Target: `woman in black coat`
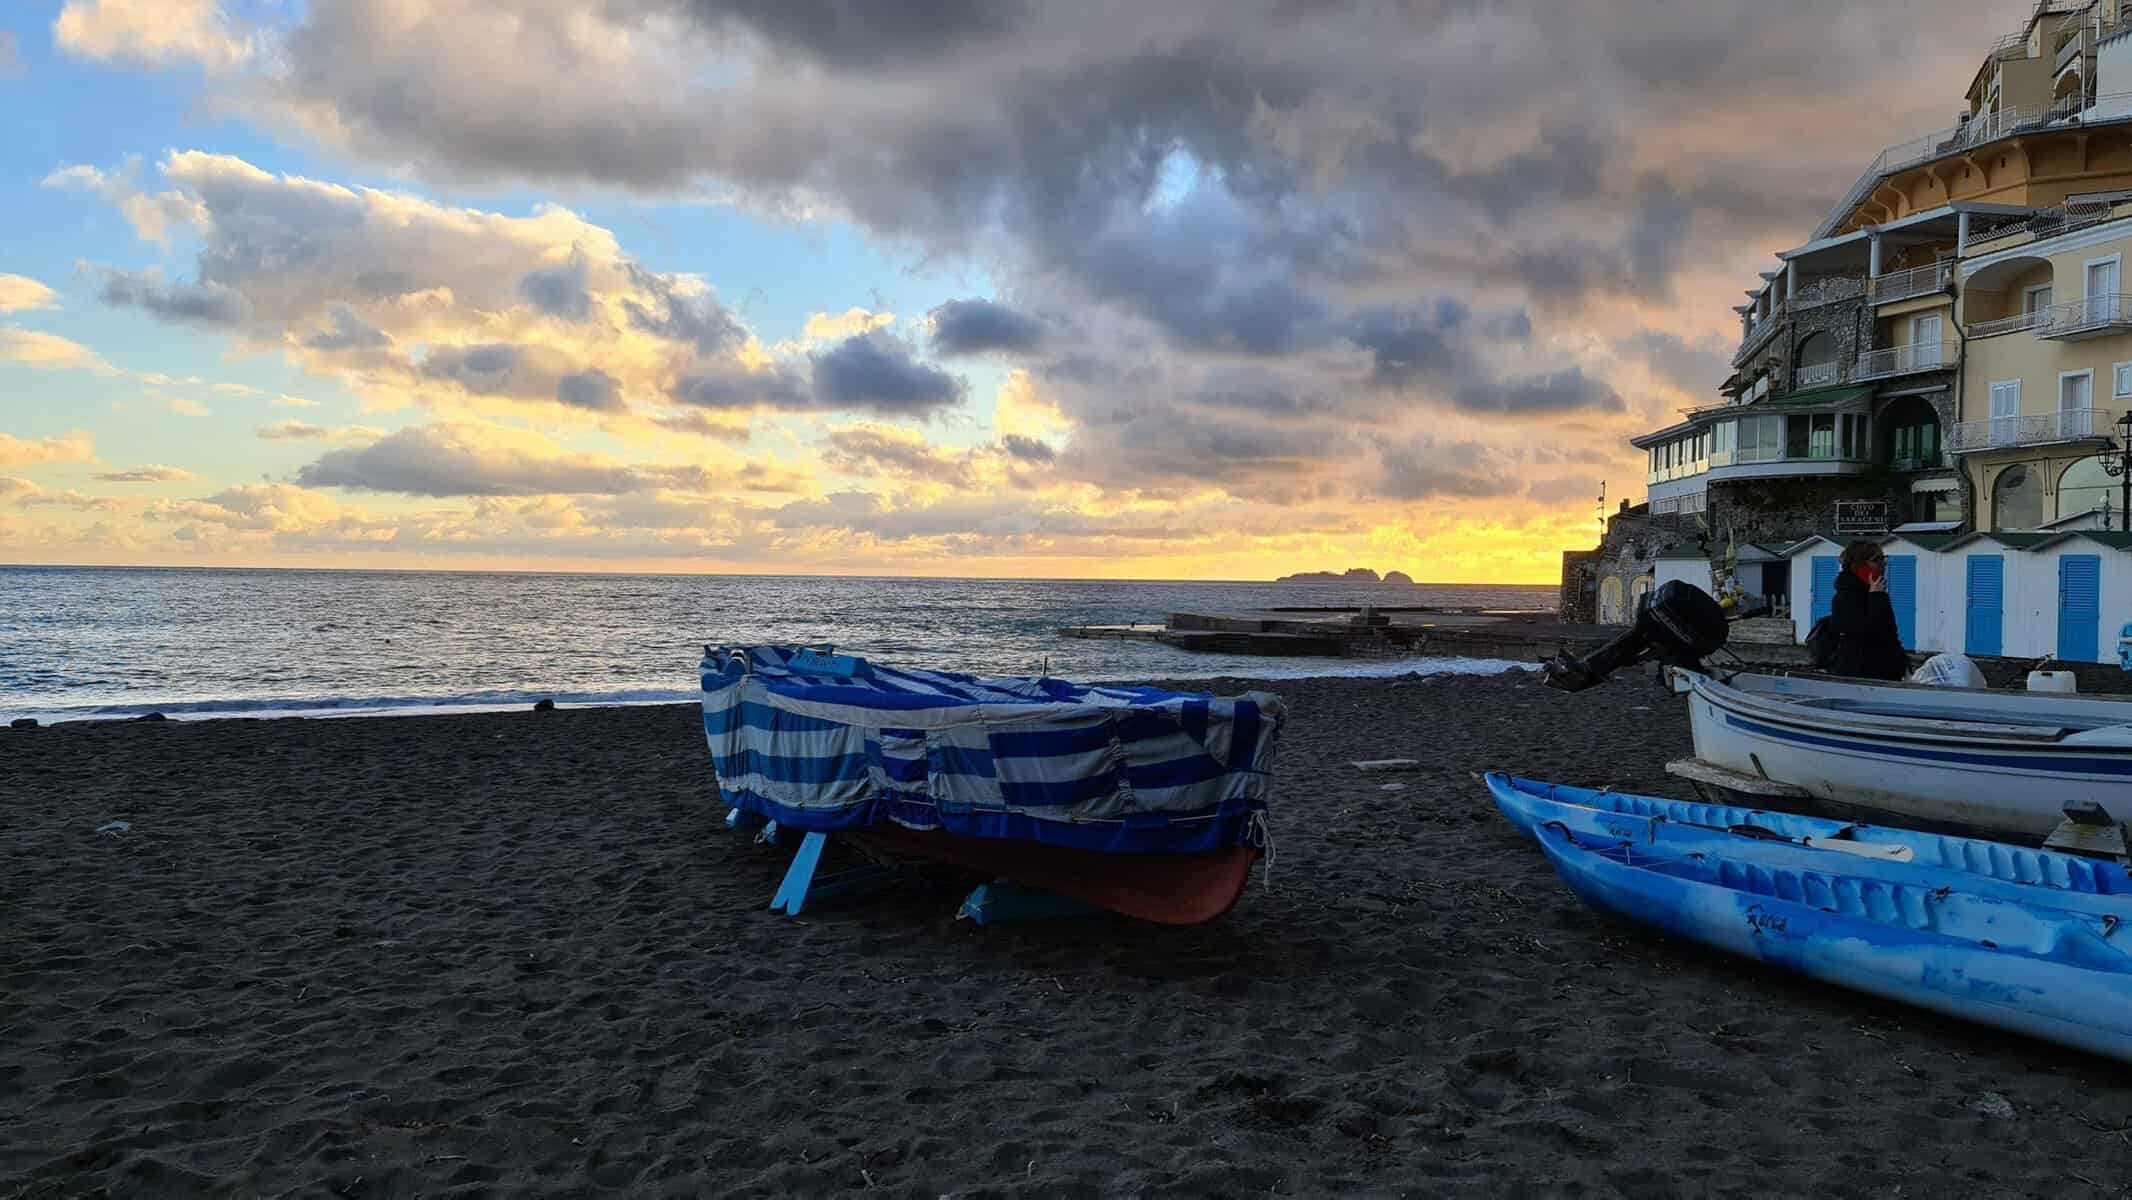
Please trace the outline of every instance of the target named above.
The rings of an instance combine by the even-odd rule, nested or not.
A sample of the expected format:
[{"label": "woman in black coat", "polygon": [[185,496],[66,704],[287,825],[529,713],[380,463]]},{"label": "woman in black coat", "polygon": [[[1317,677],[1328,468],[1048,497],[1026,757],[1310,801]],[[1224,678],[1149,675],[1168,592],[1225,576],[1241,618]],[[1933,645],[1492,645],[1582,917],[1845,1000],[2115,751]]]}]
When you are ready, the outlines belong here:
[{"label": "woman in black coat", "polygon": [[1865,540],[1852,543],[1843,553],[1831,611],[1834,627],[1840,639],[1834,672],[1843,676],[1900,681],[1908,674],[1908,657],[1901,643],[1897,623],[1887,591],[1885,554],[1877,544]]}]

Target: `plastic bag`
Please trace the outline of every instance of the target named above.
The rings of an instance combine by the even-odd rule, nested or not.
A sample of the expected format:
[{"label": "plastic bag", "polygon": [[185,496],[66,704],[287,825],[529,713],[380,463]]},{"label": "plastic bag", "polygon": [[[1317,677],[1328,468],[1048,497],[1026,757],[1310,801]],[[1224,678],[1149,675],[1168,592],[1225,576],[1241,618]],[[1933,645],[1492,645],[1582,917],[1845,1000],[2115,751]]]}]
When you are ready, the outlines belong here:
[{"label": "plastic bag", "polygon": [[1986,679],[1974,663],[1965,655],[1948,652],[1934,655],[1921,666],[1911,678],[1911,682],[1935,686],[1982,689],[1988,686]]}]

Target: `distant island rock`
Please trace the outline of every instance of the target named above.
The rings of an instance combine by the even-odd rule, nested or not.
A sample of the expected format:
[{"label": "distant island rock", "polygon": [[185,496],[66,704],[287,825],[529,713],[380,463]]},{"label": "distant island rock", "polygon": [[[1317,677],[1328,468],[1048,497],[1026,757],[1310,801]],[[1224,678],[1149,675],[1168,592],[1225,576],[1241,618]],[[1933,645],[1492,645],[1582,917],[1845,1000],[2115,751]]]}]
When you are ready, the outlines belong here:
[{"label": "distant island rock", "polygon": [[1393,570],[1384,575],[1382,581],[1387,584],[1412,585],[1415,581],[1404,572]]},{"label": "distant island rock", "polygon": [[1378,583],[1383,581],[1374,570],[1367,568],[1352,568],[1343,573],[1325,571],[1300,573],[1282,577],[1275,582],[1281,583]]}]

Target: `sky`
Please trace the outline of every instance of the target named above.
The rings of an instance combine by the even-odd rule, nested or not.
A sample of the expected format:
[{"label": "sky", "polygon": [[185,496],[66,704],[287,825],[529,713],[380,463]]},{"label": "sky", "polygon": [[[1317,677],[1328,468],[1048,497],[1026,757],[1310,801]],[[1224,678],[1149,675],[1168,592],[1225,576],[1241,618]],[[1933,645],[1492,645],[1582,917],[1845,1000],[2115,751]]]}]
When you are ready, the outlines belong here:
[{"label": "sky", "polygon": [[1884,146],[1951,124],[1983,50],[2028,14],[2019,0],[1164,0],[935,0],[918,6],[811,0],[20,0],[0,8],[0,562],[1244,580],[1362,565],[1441,582],[1553,582],[1562,550],[1595,545],[1600,500],[1641,499],[1644,460],[1624,439],[1718,397],[1745,293]]}]

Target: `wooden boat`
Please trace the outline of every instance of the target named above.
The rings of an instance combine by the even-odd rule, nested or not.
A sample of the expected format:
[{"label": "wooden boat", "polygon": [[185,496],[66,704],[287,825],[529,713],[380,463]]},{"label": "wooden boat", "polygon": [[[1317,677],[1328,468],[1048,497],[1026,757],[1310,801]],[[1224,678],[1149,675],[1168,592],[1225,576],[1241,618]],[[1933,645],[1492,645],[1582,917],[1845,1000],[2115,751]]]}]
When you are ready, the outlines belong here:
[{"label": "wooden boat", "polygon": [[2043,841],[2073,809],[2098,804],[2114,822],[2132,818],[2132,702],[2056,694],[1962,689],[1746,673],[1720,679],[1705,671],[1671,668],[1675,688],[1686,692],[1697,759],[1736,775],[1793,785],[1831,813],[1872,817],[1897,823]]},{"label": "wooden boat", "polygon": [[1849,871],[1874,878],[1925,885],[1938,882],[1926,872],[1954,872],[1966,877],[1965,889],[1977,894],[2111,916],[2132,922],[2132,873],[2122,864],[2004,843],[1756,809],[1738,808],[1552,784],[1492,773],[1484,779],[1500,811],[1512,825],[1537,841],[1543,828],[1559,826],[1584,839],[1724,857],[1745,863]]},{"label": "wooden boat", "polygon": [[1659,844],[1649,846],[1575,833],[1560,823],[1540,828],[1540,844],[1566,885],[1592,907],[1684,939],[1865,993],[2132,1062],[2132,932],[2118,916],[2074,912],[1970,892],[1971,876],[1955,871],[1920,869],[1927,879],[1902,883],[1849,870],[1858,859],[1829,854],[1824,869],[1764,864]]},{"label": "wooden boat", "polygon": [[704,729],[731,824],[762,823],[805,835],[771,907],[793,914],[832,883],[814,877],[827,836],[846,836],[878,864],[841,877],[833,887],[869,881],[892,864],[913,859],[949,864],[1110,911],[1171,925],[1213,921],[1233,907],[1266,841],[1265,815],[1272,790],[1271,764],[1284,714],[1279,698],[1259,693],[1222,697],[1119,686],[1086,686],[1055,679],[995,678],[897,668],[812,647],[708,648],[702,669]]}]

